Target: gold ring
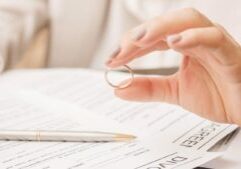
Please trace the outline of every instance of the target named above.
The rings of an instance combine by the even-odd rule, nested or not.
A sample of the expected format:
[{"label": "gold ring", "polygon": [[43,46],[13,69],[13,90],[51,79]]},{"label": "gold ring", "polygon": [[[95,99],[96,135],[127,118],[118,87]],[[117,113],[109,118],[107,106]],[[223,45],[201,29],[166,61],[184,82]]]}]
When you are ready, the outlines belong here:
[{"label": "gold ring", "polygon": [[118,89],[123,89],[128,87],[133,83],[134,79],[134,73],[132,69],[128,66],[127,65],[123,65],[123,66],[131,75],[131,79],[130,79],[124,84],[116,85],[111,82],[110,81],[108,77],[109,72],[113,70],[113,69],[110,68],[105,71],[105,79],[108,84],[112,87]]}]

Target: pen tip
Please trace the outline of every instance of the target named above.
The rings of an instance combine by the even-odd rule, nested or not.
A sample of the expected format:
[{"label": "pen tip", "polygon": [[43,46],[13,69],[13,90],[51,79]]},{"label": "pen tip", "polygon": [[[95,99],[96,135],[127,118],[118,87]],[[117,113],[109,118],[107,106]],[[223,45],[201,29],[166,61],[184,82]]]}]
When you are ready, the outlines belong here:
[{"label": "pen tip", "polygon": [[137,137],[133,135],[121,134],[119,134],[116,136],[116,140],[119,141],[127,141],[136,139]]}]

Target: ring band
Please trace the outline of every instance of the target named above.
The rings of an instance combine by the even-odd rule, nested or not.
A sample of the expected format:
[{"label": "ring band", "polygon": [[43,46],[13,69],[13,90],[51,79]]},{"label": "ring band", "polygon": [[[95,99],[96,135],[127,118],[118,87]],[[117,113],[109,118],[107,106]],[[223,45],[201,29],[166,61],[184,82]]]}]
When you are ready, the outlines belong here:
[{"label": "ring band", "polygon": [[110,81],[108,77],[109,72],[114,69],[107,69],[105,72],[105,79],[108,84],[112,87],[118,89],[123,89],[128,87],[133,83],[134,77],[134,73],[132,69],[128,66],[127,65],[123,65],[123,66],[131,75],[131,79],[129,80],[124,84],[116,85],[111,82]]}]

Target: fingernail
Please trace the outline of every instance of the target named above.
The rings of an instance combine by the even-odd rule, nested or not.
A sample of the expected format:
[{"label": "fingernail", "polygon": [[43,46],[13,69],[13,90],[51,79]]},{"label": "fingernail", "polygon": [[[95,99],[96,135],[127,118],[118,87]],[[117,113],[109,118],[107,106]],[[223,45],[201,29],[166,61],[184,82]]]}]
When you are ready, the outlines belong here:
[{"label": "fingernail", "polygon": [[132,31],[131,39],[134,41],[139,41],[140,40],[145,36],[147,31],[145,27],[144,26],[140,26],[136,28]]},{"label": "fingernail", "polygon": [[109,65],[112,63],[113,59],[115,59],[121,51],[121,48],[119,47],[117,47],[112,53],[109,58],[106,62],[106,63],[104,64]]},{"label": "fingernail", "polygon": [[112,53],[110,56],[110,59],[112,59],[116,58],[121,51],[121,47],[117,47]]},{"label": "fingernail", "polygon": [[112,62],[112,60],[109,60],[104,63],[107,65],[107,66],[111,64]]},{"label": "fingernail", "polygon": [[179,42],[182,38],[181,35],[177,34],[178,35],[171,35],[167,37],[167,41],[172,44]]}]

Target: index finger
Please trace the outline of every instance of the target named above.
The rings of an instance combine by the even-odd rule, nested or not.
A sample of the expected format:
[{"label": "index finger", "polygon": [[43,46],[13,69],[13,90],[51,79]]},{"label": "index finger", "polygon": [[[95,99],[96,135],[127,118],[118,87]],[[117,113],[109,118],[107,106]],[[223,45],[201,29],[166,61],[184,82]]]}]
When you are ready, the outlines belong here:
[{"label": "index finger", "polygon": [[[118,55],[111,59],[111,62],[106,66],[115,67],[120,66],[129,62],[133,59],[143,55],[133,55],[134,52],[135,54],[138,50],[147,48],[150,49],[156,49],[159,47],[153,45],[161,44],[161,41],[165,41],[166,37],[169,35],[178,33],[183,31],[187,29],[201,27],[209,27],[215,25],[203,15],[194,9],[188,8],[168,13],[165,15],[157,17],[133,29],[126,37],[122,42],[121,47],[122,45],[121,51],[123,52],[119,52]],[[148,52],[152,52],[149,49]]]},{"label": "index finger", "polygon": [[165,15],[157,17],[144,24],[140,26],[139,26],[132,31],[132,37],[131,39],[135,45],[142,47],[150,46],[158,41],[163,40],[169,35],[178,33],[191,28],[209,27],[214,25],[212,22],[198,11],[194,9],[190,8],[184,8],[186,9],[177,10],[179,11],[170,12]]}]

